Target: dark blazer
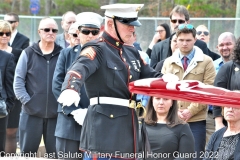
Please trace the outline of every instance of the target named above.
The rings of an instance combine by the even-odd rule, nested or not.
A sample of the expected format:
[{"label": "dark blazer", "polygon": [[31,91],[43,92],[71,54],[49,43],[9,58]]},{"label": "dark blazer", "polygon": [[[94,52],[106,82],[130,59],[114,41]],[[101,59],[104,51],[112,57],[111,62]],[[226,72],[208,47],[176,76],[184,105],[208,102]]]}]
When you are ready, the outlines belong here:
[{"label": "dark blazer", "polygon": [[[226,62],[220,69],[217,74],[214,82],[214,86],[224,88],[230,90],[240,90],[240,85],[239,81],[240,77],[240,73],[237,69],[237,68],[240,69],[240,63],[238,62],[228,61],[230,62]],[[222,107],[216,106],[215,106],[213,108],[213,113],[214,117],[218,117],[222,116],[221,111],[222,113]],[[235,70],[236,67],[236,72]]]},{"label": "dark blazer", "polygon": [[[172,34],[170,37],[160,42],[155,44],[153,47],[151,54],[151,61],[150,66],[154,68],[156,67],[156,64],[162,60],[166,59],[166,58],[171,56],[172,54],[171,47],[170,49],[170,44],[172,36]],[[208,49],[206,43],[200,40],[197,40],[194,45],[198,47],[202,50],[204,54],[209,55],[208,53]]]},{"label": "dark blazer", "polygon": [[13,83],[15,67],[14,56],[13,54],[10,54],[4,51],[0,50],[0,57],[1,55],[0,62],[0,70],[1,74],[2,82],[1,81],[0,83],[2,83],[2,90],[1,94],[2,98],[4,98],[6,102],[8,110],[12,110],[14,106],[14,102],[15,96],[13,89]]},{"label": "dark blazer", "polygon": [[210,51],[208,47],[208,53],[210,57],[211,57],[213,61],[221,57],[220,56],[220,55],[216,53],[211,51],[211,49]]},{"label": "dark blazer", "polygon": [[18,49],[22,49],[22,50],[28,47],[29,46],[29,42],[30,42],[29,38],[18,32],[17,33],[14,39],[12,44],[11,45],[12,48]]}]

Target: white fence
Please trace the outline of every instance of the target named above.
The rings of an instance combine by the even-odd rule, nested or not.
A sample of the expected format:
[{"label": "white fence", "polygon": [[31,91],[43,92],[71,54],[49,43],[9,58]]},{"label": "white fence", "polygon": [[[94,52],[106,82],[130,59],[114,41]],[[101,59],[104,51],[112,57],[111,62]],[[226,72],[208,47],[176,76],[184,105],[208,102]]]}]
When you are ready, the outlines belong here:
[{"label": "white fence", "polygon": [[[240,18],[191,18],[191,19],[190,23],[194,25],[195,27],[201,24],[203,24],[207,26],[210,32],[210,42],[208,45],[211,51],[217,52],[216,46],[218,37],[222,32],[227,32],[225,31],[231,32],[236,35],[236,39],[240,34],[236,34],[240,32],[240,29],[235,30],[235,25],[239,23],[240,23]],[[154,17],[140,17],[139,19],[142,24],[142,26],[140,27],[136,27],[136,32],[138,41],[140,44],[144,52],[148,47],[149,43],[151,42],[152,38],[155,33],[156,26],[161,23],[165,23],[169,24],[169,18],[167,17],[162,17],[158,18]],[[37,31],[38,25],[41,18],[44,18],[41,16],[20,16],[20,24],[18,28],[19,32],[20,32],[29,37],[31,42],[35,42],[39,40],[39,37]],[[53,18],[57,21],[59,28],[59,33],[62,33],[61,22],[61,17],[59,16],[57,17],[51,17]],[[2,20],[4,15],[0,15],[0,17]]]}]

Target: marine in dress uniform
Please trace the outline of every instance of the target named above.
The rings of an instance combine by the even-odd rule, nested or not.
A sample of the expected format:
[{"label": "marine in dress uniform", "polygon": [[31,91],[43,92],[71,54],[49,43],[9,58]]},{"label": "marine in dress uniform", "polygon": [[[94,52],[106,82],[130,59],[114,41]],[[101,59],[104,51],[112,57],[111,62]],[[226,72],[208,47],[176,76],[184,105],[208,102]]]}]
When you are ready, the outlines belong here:
[{"label": "marine in dress uniform", "polygon": [[143,4],[113,4],[111,5],[102,6],[101,9],[106,9],[105,16],[105,30],[100,38],[94,41],[90,42],[83,46],[79,58],[73,64],[66,75],[62,88],[62,92],[58,99],[59,103],[69,106],[74,103],[77,105],[79,98],[79,91],[82,85],[85,84],[87,94],[90,99],[90,103],[82,128],[80,140],[81,141],[80,150],[85,151],[86,155],[85,159],[87,159],[89,155],[95,153],[96,157],[100,159],[107,155],[112,158],[130,158],[134,159],[137,157],[129,157],[130,154],[137,153],[139,148],[137,144],[138,140],[138,120],[134,108],[129,107],[129,102],[131,98],[131,94],[128,88],[128,84],[132,81],[143,78],[156,77],[160,75],[143,61],[135,47],[124,44],[127,34],[131,35],[135,31],[134,26],[140,26],[141,24],[138,20],[137,15],[138,11],[143,7]]},{"label": "marine in dress uniform", "polygon": [[[85,88],[83,84],[80,90],[81,100],[77,107],[73,105],[69,106],[63,106],[63,108],[61,104],[58,104],[58,115],[56,128],[55,132],[56,140],[56,147],[59,159],[82,159],[82,155],[79,150],[80,140],[81,127],[83,127],[77,123],[75,114],[78,110],[82,110],[83,108],[87,108],[89,104],[89,100],[86,94]],[[99,33],[96,35],[86,35],[77,30],[78,38],[81,38],[81,43],[71,48],[66,48],[62,50],[59,56],[56,66],[53,78],[52,85],[52,90],[55,97],[58,98],[61,92],[61,87],[68,69],[71,65],[77,58],[81,49],[81,48],[85,41],[98,38]],[[100,31],[100,28],[103,21],[103,17],[96,13],[90,12],[82,12],[77,15],[76,22],[74,24],[77,29],[90,29],[96,31]],[[78,114],[76,118],[81,118]],[[68,30],[72,33],[71,29]],[[76,30],[73,31],[76,33]]]}]

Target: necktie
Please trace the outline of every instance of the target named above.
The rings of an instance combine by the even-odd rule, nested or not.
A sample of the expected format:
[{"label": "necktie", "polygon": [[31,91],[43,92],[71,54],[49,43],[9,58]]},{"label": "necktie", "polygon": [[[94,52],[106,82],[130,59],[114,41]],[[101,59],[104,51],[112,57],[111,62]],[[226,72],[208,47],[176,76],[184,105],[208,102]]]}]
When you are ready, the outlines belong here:
[{"label": "necktie", "polygon": [[188,64],[187,61],[188,59],[185,55],[183,58],[184,59],[183,66],[185,72],[188,66]]}]

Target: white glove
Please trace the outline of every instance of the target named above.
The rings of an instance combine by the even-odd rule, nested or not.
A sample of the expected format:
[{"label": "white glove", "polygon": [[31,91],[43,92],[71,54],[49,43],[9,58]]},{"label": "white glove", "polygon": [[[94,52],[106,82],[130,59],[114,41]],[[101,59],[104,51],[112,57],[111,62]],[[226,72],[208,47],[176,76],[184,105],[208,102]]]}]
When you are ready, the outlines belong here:
[{"label": "white glove", "polygon": [[75,120],[79,125],[83,125],[83,122],[87,113],[87,108],[83,109],[82,108],[75,110],[70,113],[74,116],[73,117]]},{"label": "white glove", "polygon": [[179,77],[175,75],[170,73],[167,73],[163,75],[162,78],[164,82],[175,82],[179,81]]},{"label": "white glove", "polygon": [[71,106],[74,102],[75,106],[79,106],[78,105],[80,101],[80,97],[79,95],[76,91],[69,89],[67,89],[63,91],[60,95],[57,101],[63,105],[64,106]]}]

